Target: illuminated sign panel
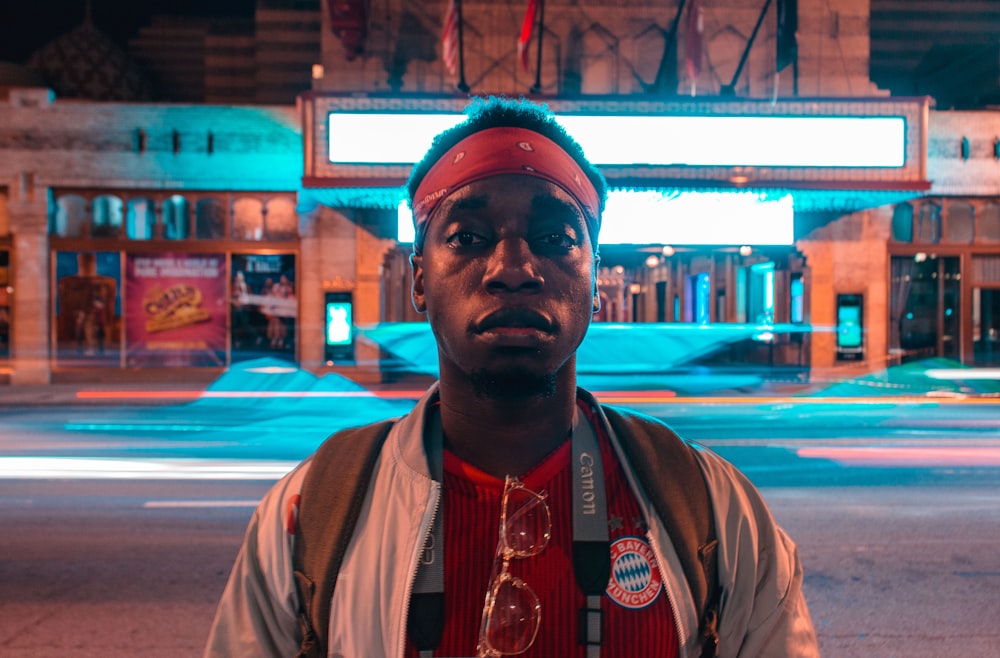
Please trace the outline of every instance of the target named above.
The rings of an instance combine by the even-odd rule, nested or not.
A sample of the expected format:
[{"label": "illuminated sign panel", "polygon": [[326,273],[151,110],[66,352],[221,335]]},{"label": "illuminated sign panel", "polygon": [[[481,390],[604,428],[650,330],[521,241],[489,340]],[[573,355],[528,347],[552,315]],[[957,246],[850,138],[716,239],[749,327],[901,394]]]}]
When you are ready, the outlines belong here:
[{"label": "illuminated sign panel", "polygon": [[[793,245],[793,200],[791,194],[769,195],[752,192],[724,192],[690,191],[671,193],[655,191],[610,190],[599,236],[600,244],[730,245]],[[414,237],[412,217],[406,201],[398,206],[398,241],[405,243],[412,242]]]},{"label": "illuminated sign panel", "polygon": [[[728,166],[859,168],[897,168],[905,166],[907,120],[901,116],[832,117],[828,116],[677,116],[567,115],[558,115],[558,119],[577,140],[593,163],[605,166]],[[464,115],[451,113],[408,114],[367,112],[329,112],[328,117],[328,162],[334,164],[412,164],[422,157],[436,134],[462,120]]]},{"label": "illuminated sign panel", "polygon": [[351,344],[353,339],[352,318],[352,303],[348,301],[328,301],[326,305],[326,344],[330,346],[346,346]]},{"label": "illuminated sign panel", "polygon": [[329,114],[329,139],[328,158],[331,163],[381,164],[385,163],[412,164],[418,161],[427,150],[436,134],[460,122],[464,116],[460,114],[421,114],[333,112]]}]

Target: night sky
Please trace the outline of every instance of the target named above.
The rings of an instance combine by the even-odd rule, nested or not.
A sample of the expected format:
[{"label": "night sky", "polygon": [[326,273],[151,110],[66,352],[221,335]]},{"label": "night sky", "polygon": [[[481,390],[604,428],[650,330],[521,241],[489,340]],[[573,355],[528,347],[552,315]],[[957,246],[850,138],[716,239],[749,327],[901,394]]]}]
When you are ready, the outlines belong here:
[{"label": "night sky", "polygon": [[[64,34],[83,22],[87,0],[0,0],[0,60],[22,64],[36,50],[54,38]],[[154,14],[205,16],[253,16],[256,0],[91,0],[93,22],[115,42],[124,48],[131,37],[135,36],[140,28],[149,24]]]}]

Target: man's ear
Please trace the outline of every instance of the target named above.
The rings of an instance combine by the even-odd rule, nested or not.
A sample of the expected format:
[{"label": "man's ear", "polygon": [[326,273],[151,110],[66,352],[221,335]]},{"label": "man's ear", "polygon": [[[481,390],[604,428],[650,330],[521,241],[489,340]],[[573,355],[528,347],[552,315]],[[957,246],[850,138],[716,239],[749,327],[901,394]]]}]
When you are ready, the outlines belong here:
[{"label": "man's ear", "polygon": [[426,313],[426,305],[424,293],[424,286],[422,260],[422,254],[412,253],[409,259],[411,270],[411,301],[415,310],[419,313]]},{"label": "man's ear", "polygon": [[593,299],[593,313],[595,314],[599,312],[601,308],[601,301],[598,278],[600,259],[600,255],[595,253],[594,260],[592,285]]}]

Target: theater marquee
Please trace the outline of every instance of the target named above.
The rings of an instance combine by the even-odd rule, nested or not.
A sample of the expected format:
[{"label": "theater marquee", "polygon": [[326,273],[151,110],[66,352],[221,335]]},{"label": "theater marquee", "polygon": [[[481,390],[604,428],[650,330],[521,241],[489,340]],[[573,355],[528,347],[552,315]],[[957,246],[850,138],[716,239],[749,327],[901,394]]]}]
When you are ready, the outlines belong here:
[{"label": "theater marquee", "polygon": [[[745,218],[731,229],[745,229],[757,244],[791,244],[793,212],[822,210],[847,212],[912,198],[929,189],[926,171],[927,98],[908,99],[794,100],[776,101],[731,99],[660,101],[594,99],[545,101],[607,178],[611,189],[608,212],[643,218],[634,226],[622,223],[620,236],[602,235],[602,240],[630,243],[710,244],[706,235],[680,235],[679,229],[692,230],[689,221],[715,209],[711,216]],[[351,97],[314,94],[304,97],[305,136],[304,191],[326,205],[396,207],[404,198],[401,188],[413,164],[427,150],[434,135],[461,120],[466,98]],[[400,208],[400,241],[407,241],[406,204]],[[674,228],[667,227],[655,217],[674,217]],[[720,226],[709,222],[716,237]]]}]

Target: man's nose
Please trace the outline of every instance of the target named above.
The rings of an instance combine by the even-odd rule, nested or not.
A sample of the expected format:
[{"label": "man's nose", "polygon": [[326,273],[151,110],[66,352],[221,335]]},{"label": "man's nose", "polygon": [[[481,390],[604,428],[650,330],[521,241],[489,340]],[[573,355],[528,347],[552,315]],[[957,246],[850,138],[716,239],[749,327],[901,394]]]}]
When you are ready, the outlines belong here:
[{"label": "man's nose", "polygon": [[543,280],[537,266],[536,256],[531,250],[527,241],[521,238],[506,238],[498,241],[490,254],[488,266],[484,277],[487,288],[494,291],[534,291],[541,287]]}]

